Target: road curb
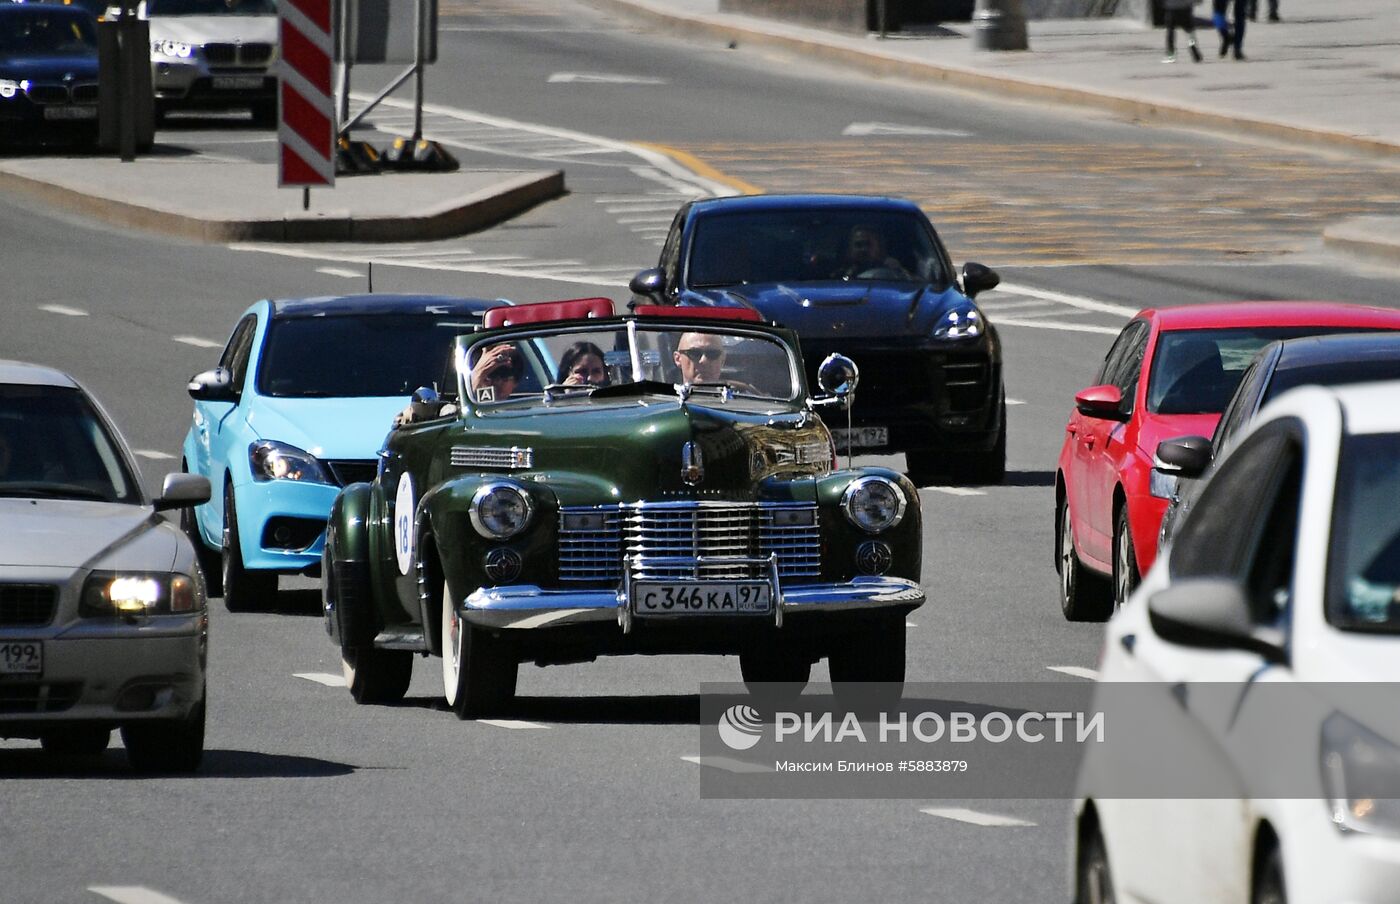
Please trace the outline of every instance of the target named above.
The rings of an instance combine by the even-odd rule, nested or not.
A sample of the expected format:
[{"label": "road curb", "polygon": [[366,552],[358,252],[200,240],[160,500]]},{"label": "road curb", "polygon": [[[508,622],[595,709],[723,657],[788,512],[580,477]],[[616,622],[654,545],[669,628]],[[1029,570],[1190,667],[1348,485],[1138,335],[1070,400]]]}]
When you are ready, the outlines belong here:
[{"label": "road curb", "polygon": [[1400,217],[1377,217],[1352,218],[1329,226],[1323,231],[1323,244],[1329,248],[1373,261],[1400,265]]},{"label": "road curb", "polygon": [[1238,136],[1242,134],[1321,149],[1344,150],[1365,155],[1394,159],[1400,151],[1400,144],[1349,134],[1229,115],[1049,82],[980,72],[952,65],[930,63],[859,50],[834,41],[823,40],[820,35],[783,34],[732,23],[666,11],[627,0],[587,0],[591,5],[672,29],[683,29],[687,37],[703,36],[726,43],[741,42],[796,53],[810,60],[815,54],[880,77],[897,77],[934,82],[957,88],[1023,100],[1046,101],[1100,110],[1169,125],[1201,127]]},{"label": "road curb", "polygon": [[301,217],[230,219],[204,218],[100,195],[0,168],[0,187],[66,211],[87,216],[109,224],[216,243],[251,241],[293,242],[434,240],[480,231],[566,193],[563,171],[545,171],[519,174],[484,189],[430,207],[420,214],[358,217],[345,210]]}]

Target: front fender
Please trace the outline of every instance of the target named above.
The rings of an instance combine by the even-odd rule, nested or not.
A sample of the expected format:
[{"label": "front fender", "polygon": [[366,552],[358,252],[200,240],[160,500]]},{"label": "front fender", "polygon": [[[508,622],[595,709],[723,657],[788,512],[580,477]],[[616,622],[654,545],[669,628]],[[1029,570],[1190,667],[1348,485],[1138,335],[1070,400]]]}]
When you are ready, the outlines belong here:
[{"label": "front fender", "polygon": [[[891,549],[892,561],[885,574],[920,582],[922,567],[922,516],[920,499],[917,489],[905,475],[891,469],[872,467],[837,471],[817,479],[817,498],[819,506],[823,547],[822,577],[826,581],[848,581],[862,572],[857,566],[857,556],[862,544],[872,540],[884,542]],[[842,495],[853,481],[863,476],[877,476],[885,478],[896,484],[906,497],[905,513],[897,525],[879,534],[870,534],[853,524],[846,516],[841,506]]]},{"label": "front fender", "polygon": [[343,647],[363,647],[371,644],[382,623],[370,580],[371,568],[372,484],[356,483],[346,487],[336,496],[328,519],[322,580],[323,604],[327,630],[333,641]]}]

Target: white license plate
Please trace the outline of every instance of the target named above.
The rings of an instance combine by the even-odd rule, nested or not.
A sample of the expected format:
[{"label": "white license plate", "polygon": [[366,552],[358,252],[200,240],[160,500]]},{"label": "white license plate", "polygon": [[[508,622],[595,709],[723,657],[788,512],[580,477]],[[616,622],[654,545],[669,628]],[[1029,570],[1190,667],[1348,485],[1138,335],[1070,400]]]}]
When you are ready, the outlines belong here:
[{"label": "white license plate", "polygon": [[97,109],[93,106],[48,106],[43,109],[43,115],[46,120],[59,120],[63,121],[96,119]]},{"label": "white license plate", "polygon": [[263,77],[259,76],[214,76],[212,80],[212,87],[216,90],[243,90],[258,89],[262,87],[264,82]]},{"label": "white license plate", "polygon": [[0,675],[41,675],[43,670],[43,644],[39,641],[9,641],[0,643]]},{"label": "white license plate", "polygon": [[832,433],[838,453],[844,451],[847,447],[847,438],[849,437],[851,446],[856,449],[880,448],[889,444],[888,427],[880,426],[868,426],[849,429],[841,428],[833,429]]},{"label": "white license plate", "polygon": [[655,582],[639,581],[632,585],[633,611],[639,615],[663,615],[712,614],[716,615],[759,614],[770,612],[772,608],[771,586],[767,582],[755,581],[708,582]]}]

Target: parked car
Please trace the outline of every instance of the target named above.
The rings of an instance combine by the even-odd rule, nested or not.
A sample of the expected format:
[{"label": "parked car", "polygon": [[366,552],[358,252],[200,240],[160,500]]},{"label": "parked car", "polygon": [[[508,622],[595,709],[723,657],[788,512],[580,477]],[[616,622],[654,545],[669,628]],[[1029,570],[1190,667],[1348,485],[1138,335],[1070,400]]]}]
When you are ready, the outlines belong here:
[{"label": "parked car", "polygon": [[432,386],[451,373],[450,356],[454,336],[479,324],[481,311],[507,302],[433,296],[361,295],[257,302],[241,316],[215,368],[192,377],[188,389],[194,401],[193,420],[182,445],[183,469],[207,478],[216,491],[208,503],[187,512],[183,524],[200,553],[210,585],[232,612],[269,602],[277,590],[278,575],[318,571],[327,517],[339,487],[374,477],[380,446],[395,417],[417,387]]},{"label": "parked car", "polygon": [[1177,437],[1158,445],[1153,482],[1163,484],[1161,492],[1169,498],[1159,534],[1158,549],[1169,541],[1177,523],[1191,507],[1211,463],[1228,451],[1241,431],[1264,405],[1282,393],[1302,385],[1342,386],[1357,383],[1400,379],[1400,335],[1382,333],[1301,338],[1270,343],[1261,350],[1250,364],[1210,439],[1200,436]]},{"label": "parked car", "polygon": [[1301,302],[1245,302],[1143,310],[1119,333],[1091,386],[1077,393],[1057,465],[1055,503],[1055,557],[1062,609],[1069,620],[1103,620],[1124,601],[1155,560],[1160,523],[1167,504],[1167,486],[1153,478],[1154,457],[1160,441],[1183,435],[1210,435],[1254,355],[1269,341],[1330,333],[1400,329],[1400,311],[1337,303]]},{"label": "parked car", "polygon": [[910,476],[919,485],[939,481],[995,483],[1004,478],[1006,427],[1001,348],[996,331],[973,299],[999,283],[997,273],[976,263],[964,264],[960,276],[927,216],[912,202],[891,198],[831,195],[768,195],[699,200],[684,205],[675,217],[656,268],[639,272],[630,283],[634,294],[660,304],[748,307],[798,332],[810,380],[818,363],[840,347],[860,366],[866,389],[857,407],[827,420],[841,449],[905,454]]},{"label": "parked car", "polygon": [[158,497],[147,496],[129,448],[106,413],[79,383],[65,373],[33,364],[0,360],[0,580],[0,738],[38,738],[46,751],[61,755],[94,756],[107,748],[112,730],[118,727],[130,762],[139,771],[191,771],[201,762],[205,724],[207,632],[206,594],[191,545],[181,533],[156,513],[205,501],[210,487],[202,477],[169,474]]},{"label": "parked car", "polygon": [[95,145],[97,134],[98,56],[94,19],[83,8],[57,5],[0,3],[0,136],[7,143],[35,143],[55,139]]},{"label": "parked car", "polygon": [[142,0],[141,15],[149,20],[152,74],[157,118],[176,110],[203,110],[250,109],[255,125],[275,127],[278,115],[276,63],[278,46],[279,22],[275,0]]},{"label": "parked car", "polygon": [[[1131,700],[1151,754],[1134,749],[1132,728],[1120,729],[1119,743],[1093,744],[1081,766],[1071,860],[1078,902],[1310,904],[1394,900],[1400,881],[1400,741],[1393,689],[1400,676],[1400,506],[1400,381],[1333,388],[1305,387],[1283,394],[1263,409],[1208,479],[1196,504],[1137,592],[1107,626],[1094,707],[1110,699]],[[1175,784],[1163,785],[1163,774],[1176,772]]]},{"label": "parked car", "polygon": [[[837,355],[820,370],[827,397],[809,398],[796,335],[744,311],[641,306],[630,316],[581,319],[577,310],[546,304],[488,312],[486,330],[458,338],[452,404],[393,432],[378,477],[343,489],[331,514],[322,580],[328,631],[341,650],[348,686],[358,702],[395,701],[407,690],[415,653],[441,656],[445,698],[461,718],[501,710],[514,695],[519,662],[549,664],[588,661],[605,654],[738,654],[744,681],[802,686],[816,660],[826,657],[838,688],[879,681],[882,694],[898,695],[905,671],[905,614],[922,604],[920,497],[905,477],[885,468],[837,469],[831,436],[810,406],[836,406],[856,386],[857,370]],[[580,348],[603,359],[605,374],[571,384],[562,372]]]}]

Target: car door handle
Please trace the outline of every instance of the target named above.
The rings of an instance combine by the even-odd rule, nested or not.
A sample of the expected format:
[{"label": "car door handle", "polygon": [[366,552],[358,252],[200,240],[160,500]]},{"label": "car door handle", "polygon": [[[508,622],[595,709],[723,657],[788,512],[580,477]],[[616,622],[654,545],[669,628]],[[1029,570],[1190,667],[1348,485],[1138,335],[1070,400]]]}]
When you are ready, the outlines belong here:
[{"label": "car door handle", "polygon": [[1067,433],[1071,436],[1078,436],[1078,431],[1077,427],[1071,425],[1066,427]]}]

